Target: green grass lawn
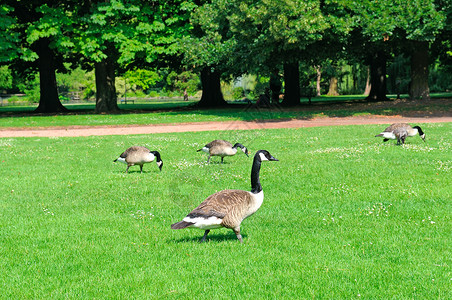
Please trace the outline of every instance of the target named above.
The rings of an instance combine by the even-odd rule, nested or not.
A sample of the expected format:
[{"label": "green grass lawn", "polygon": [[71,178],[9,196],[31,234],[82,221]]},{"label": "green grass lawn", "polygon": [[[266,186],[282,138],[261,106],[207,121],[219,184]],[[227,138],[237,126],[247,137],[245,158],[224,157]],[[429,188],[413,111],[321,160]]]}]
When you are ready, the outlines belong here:
[{"label": "green grass lawn", "polygon": [[422,103],[399,103],[395,101],[389,101],[378,103],[368,103],[359,100],[358,96],[328,97],[324,96],[315,100],[311,106],[307,104],[293,108],[276,107],[272,108],[251,108],[241,104],[232,105],[228,108],[214,109],[196,109],[191,106],[195,102],[183,102],[183,101],[143,103],[120,105],[121,110],[120,114],[93,114],[94,105],[65,105],[70,110],[70,114],[40,115],[29,115],[35,107],[0,107],[0,127],[33,127],[118,125],[133,124],[138,125],[168,123],[222,121],[228,121],[241,120],[245,121],[258,120],[328,117],[366,116],[376,114],[388,116],[410,114],[414,112],[438,112],[444,114],[452,112],[452,101],[448,98],[443,98]]},{"label": "green grass lawn", "polygon": [[[0,138],[1,183],[0,188],[0,289],[4,299],[86,298],[253,299],[263,298],[384,299],[451,299],[451,215],[452,123],[423,124],[427,137],[426,144],[418,137],[409,138],[404,147],[372,137],[386,126],[379,125],[263,130],[66,138]],[[213,158],[210,165],[206,164],[206,154],[195,151],[216,137],[242,143],[253,152],[264,148],[281,161],[262,163],[261,179],[266,199],[259,211],[242,223],[243,244],[239,243],[231,229],[218,229],[211,232],[207,243],[198,243],[204,232],[195,229],[171,230],[169,225],[180,220],[210,194],[228,188],[249,190],[252,158],[240,153],[219,165],[219,158]],[[121,152],[131,145],[142,145],[161,152],[164,165],[160,173],[155,163],[145,165],[143,175],[136,166],[125,175],[125,165],[112,162]]]}]

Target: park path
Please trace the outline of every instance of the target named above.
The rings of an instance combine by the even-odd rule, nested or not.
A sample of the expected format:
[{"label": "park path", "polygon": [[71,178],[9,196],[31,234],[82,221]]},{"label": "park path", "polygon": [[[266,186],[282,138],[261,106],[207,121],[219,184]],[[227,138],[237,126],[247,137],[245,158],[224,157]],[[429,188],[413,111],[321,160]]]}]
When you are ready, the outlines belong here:
[{"label": "park path", "polygon": [[379,116],[373,116],[369,117],[324,117],[309,119],[276,120],[254,121],[237,121],[186,123],[170,124],[141,125],[137,126],[79,126],[57,127],[35,128],[6,128],[0,129],[0,137],[65,137],[88,136],[118,135],[145,134],[179,132],[203,131],[241,130],[260,129],[283,128],[295,128],[325,126],[348,125],[377,124],[389,124],[397,122],[404,122],[413,124],[424,123],[452,122],[452,116],[426,117]]}]

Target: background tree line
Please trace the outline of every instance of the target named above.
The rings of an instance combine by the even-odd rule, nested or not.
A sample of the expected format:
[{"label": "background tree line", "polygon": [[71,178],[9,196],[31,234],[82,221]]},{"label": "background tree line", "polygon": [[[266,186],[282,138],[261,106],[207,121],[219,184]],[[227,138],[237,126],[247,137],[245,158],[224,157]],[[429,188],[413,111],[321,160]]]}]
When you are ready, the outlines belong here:
[{"label": "background tree line", "polygon": [[117,76],[141,83],[145,90],[163,81],[170,88],[186,91],[195,84],[194,74],[199,74],[202,91],[200,106],[216,106],[225,104],[220,81],[249,74],[256,74],[270,88],[273,101],[279,101],[279,94],[284,92],[283,105],[297,105],[304,94],[323,93],[327,84],[329,94],[337,93],[338,83],[351,76],[352,85],[369,76],[369,100],[385,100],[388,89],[398,93],[407,91],[412,99],[429,99],[432,79],[435,86],[449,88],[452,59],[452,5],[450,0],[378,0],[363,0],[358,2],[350,0],[244,0],[186,0],[154,1],[120,0],[98,1],[94,0],[41,2],[36,0],[4,0],[0,6],[0,62],[24,86],[38,74],[40,90],[38,112],[52,112],[65,111],[58,94],[56,73],[63,74],[79,70],[93,73],[97,113],[118,111],[116,81]]}]

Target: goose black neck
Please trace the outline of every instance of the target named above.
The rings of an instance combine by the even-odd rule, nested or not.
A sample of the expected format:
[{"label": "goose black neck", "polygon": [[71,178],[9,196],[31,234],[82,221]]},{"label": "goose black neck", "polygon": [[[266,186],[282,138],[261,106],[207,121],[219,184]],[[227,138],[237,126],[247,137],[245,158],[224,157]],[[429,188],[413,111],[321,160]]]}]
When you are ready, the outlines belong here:
[{"label": "goose black neck", "polygon": [[150,153],[154,154],[154,155],[156,158],[156,162],[157,162],[161,161],[161,157],[159,152],[157,151],[153,151]]},{"label": "goose black neck", "polygon": [[234,144],[232,148],[235,149],[239,148],[237,147],[243,148],[243,145],[239,144],[241,143],[238,143]]},{"label": "goose black neck", "polygon": [[257,156],[255,156],[253,162],[251,173],[251,186],[252,190],[250,191],[255,194],[256,194],[262,191],[262,187],[260,183],[259,176],[259,174],[261,166],[261,161],[259,157]]},{"label": "goose black neck", "polygon": [[418,130],[419,137],[420,135],[421,137],[424,133],[420,127],[418,126],[414,126],[416,127],[412,127]]}]

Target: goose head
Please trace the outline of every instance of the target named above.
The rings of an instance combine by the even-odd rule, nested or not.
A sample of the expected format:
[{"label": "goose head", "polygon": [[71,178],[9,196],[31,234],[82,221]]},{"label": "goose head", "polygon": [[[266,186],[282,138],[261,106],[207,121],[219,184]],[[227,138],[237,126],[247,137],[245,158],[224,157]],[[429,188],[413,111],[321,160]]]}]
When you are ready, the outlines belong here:
[{"label": "goose head", "polygon": [[261,161],[280,161],[274,157],[266,150],[260,150],[256,153],[255,157],[256,157]]},{"label": "goose head", "polygon": [[245,154],[248,158],[249,156],[248,149],[243,145],[239,143],[237,143],[232,147],[236,149],[237,149],[237,147],[241,149]]},{"label": "goose head", "polygon": [[156,163],[158,166],[161,172],[163,165],[163,161],[161,159],[160,153],[157,151],[153,151],[149,152],[152,153],[156,158]]},{"label": "goose head", "polygon": [[417,129],[419,135],[423,140],[425,143],[425,134],[419,126],[414,126],[413,129]]}]

